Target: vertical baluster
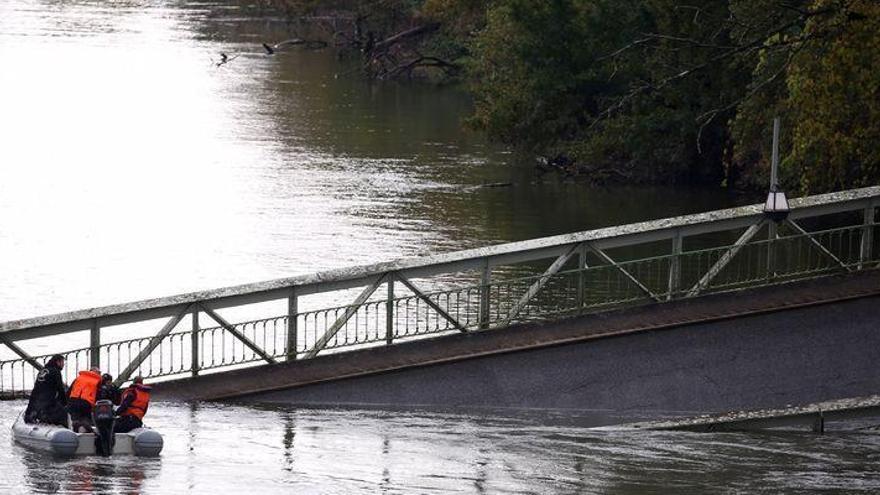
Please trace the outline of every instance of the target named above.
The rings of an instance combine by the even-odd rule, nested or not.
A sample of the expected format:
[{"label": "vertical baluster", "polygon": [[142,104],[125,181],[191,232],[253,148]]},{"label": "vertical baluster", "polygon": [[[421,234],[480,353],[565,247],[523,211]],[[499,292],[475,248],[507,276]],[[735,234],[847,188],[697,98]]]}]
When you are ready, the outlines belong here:
[{"label": "vertical baluster", "polygon": [[[276,319],[273,324],[273,333],[274,343],[273,348],[275,356],[282,355],[279,352],[279,347],[281,347],[279,340],[280,335],[279,330],[279,325],[282,319]],[[284,356],[287,353],[286,342],[284,348]],[[286,340],[286,335],[284,337]]]},{"label": "vertical baluster", "polygon": [[216,340],[216,329],[212,329],[210,332],[210,338],[211,360],[211,366],[214,367],[216,362],[216,355],[217,353],[216,349],[217,345]]},{"label": "vertical baluster", "polygon": [[200,359],[199,361],[200,348],[199,343],[200,333],[199,310],[195,308],[191,313],[191,372],[192,376],[198,376],[200,368]]},{"label": "vertical baluster", "polygon": [[[239,347],[241,346],[241,342],[232,335],[227,333],[227,337],[230,343],[230,364],[235,364],[239,362]],[[247,331],[246,325],[242,325],[240,331],[247,337],[246,331]],[[244,359],[245,350],[242,348],[241,355],[241,359]]]},{"label": "vertical baluster", "polygon": [[[321,329],[321,331],[326,331],[328,327],[328,318],[329,312],[332,310],[327,310],[322,312],[323,318],[323,325]],[[312,344],[316,347],[318,337],[317,337],[319,332],[316,331],[315,340],[316,341]]]},{"label": "vertical baluster", "polygon": [[[172,334],[168,336],[169,360],[169,372],[172,372],[175,368],[174,350],[175,344],[175,340],[180,340],[180,334]],[[164,367],[160,372],[165,373]]]},{"label": "vertical baluster", "polygon": [[864,211],[863,216],[863,225],[861,233],[860,251],[858,269],[861,270],[865,268],[865,264],[869,262],[873,259],[872,254],[875,217],[876,206],[872,201]]},{"label": "vertical baluster", "polygon": [[[460,322],[462,321],[461,316],[460,305],[461,307],[460,298],[461,293],[458,291],[449,293],[447,298],[447,302],[450,306],[450,308],[454,307],[454,311],[450,311],[450,314],[454,314],[455,319]],[[469,322],[463,322],[464,325],[467,326]]]},{"label": "vertical baluster", "polygon": [[475,322],[474,315],[473,291],[472,287],[465,289],[467,309],[467,320],[469,328]]},{"label": "vertical baluster", "polygon": [[[227,332],[226,337],[224,338],[228,338],[230,345],[230,364],[235,364],[239,361],[238,356],[238,347],[241,343],[237,339]],[[242,331],[246,331],[246,328],[242,328]]]},{"label": "vertical baluster", "polygon": [[[239,362],[246,362],[254,357],[255,353],[246,346],[239,340],[233,336],[230,337],[240,350],[240,355],[241,357]],[[241,333],[251,340],[251,342],[256,342],[256,326],[252,323],[241,324]],[[249,336],[248,334],[248,328],[252,329]]]},{"label": "vertical baluster", "polygon": [[394,336],[395,311],[394,286],[395,283],[393,278],[390,276],[387,282],[386,307],[386,321],[385,336],[386,344],[390,346],[393,342]]},{"label": "vertical baluster", "polygon": [[297,324],[298,302],[298,296],[295,288],[291,288],[288,296],[287,321],[287,334],[285,350],[288,362],[297,359],[298,330]]},{"label": "vertical baluster", "polygon": [[220,333],[220,338],[221,342],[220,349],[220,365],[224,365],[227,364],[226,359],[226,333],[225,329],[219,329]]},{"label": "vertical baluster", "polygon": [[[139,356],[142,351],[142,340],[138,340],[137,343],[138,350],[138,354]],[[143,362],[142,362],[138,365],[138,369],[137,374],[142,375],[143,375]]]},{"label": "vertical baluster", "polygon": [[[434,321],[433,332],[440,332],[441,324],[439,314],[434,311],[429,309],[429,316],[433,311],[434,317]],[[438,307],[442,307],[441,302],[440,295],[434,296],[430,295],[427,297],[431,298],[433,297],[435,299],[434,302]]]},{"label": "vertical baluster", "polygon": [[411,298],[407,297],[404,301],[405,302],[404,335],[409,335],[410,323],[410,306]]},{"label": "vertical baluster", "polygon": [[263,324],[264,334],[264,338],[267,347],[265,348],[266,352],[272,356],[277,356],[277,319],[273,319],[271,322],[271,343],[272,343],[271,347],[268,346],[269,338],[269,325],[270,321],[265,321]]},{"label": "vertical baluster", "polygon": [[[304,345],[303,352],[315,347],[314,346],[316,341],[318,330],[318,313],[311,313],[310,315],[312,322],[311,331],[309,331],[308,321],[309,315],[304,318],[304,324],[306,325],[304,339]],[[309,335],[311,335],[311,339],[309,339]],[[311,345],[308,343],[311,342]]]}]

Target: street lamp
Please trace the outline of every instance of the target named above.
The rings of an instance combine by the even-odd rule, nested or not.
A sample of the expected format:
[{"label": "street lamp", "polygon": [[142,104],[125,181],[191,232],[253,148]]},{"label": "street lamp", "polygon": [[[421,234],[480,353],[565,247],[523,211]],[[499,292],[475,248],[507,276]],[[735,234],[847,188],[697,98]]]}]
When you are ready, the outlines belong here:
[{"label": "street lamp", "polygon": [[780,124],[780,120],[778,117],[774,119],[773,136],[773,143],[771,173],[770,190],[764,206],[763,211],[770,219],[777,223],[781,222],[787,218],[790,212],[789,205],[785,193],[779,189],[778,182],[778,162],[779,158],[778,153]]}]

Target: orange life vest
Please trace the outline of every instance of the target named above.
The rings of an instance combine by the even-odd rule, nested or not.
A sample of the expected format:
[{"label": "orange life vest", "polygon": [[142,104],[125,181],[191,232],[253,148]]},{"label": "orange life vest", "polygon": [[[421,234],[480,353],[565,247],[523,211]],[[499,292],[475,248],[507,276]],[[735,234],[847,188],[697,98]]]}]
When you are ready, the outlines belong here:
[{"label": "orange life vest", "polygon": [[79,372],[77,377],[72,384],[70,389],[69,396],[70,399],[78,398],[83,399],[93,406],[95,405],[97,392],[101,381],[101,374],[89,370],[84,370]]},{"label": "orange life vest", "polygon": [[150,398],[151,387],[140,384],[134,384],[124,391],[122,400],[125,401],[128,396],[134,395],[134,399],[132,402],[120,415],[130,415],[142,420],[146,412]]}]

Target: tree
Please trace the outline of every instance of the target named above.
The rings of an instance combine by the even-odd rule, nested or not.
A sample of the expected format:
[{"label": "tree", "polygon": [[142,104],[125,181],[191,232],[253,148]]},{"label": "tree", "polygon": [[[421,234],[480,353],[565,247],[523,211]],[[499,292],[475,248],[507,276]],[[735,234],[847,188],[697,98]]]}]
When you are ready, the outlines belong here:
[{"label": "tree", "polygon": [[[675,8],[671,0],[636,1],[562,0],[539,2],[508,0],[496,2],[488,15],[488,21],[473,48],[475,62],[471,67],[476,105],[475,124],[496,139],[554,157],[557,164],[579,164],[572,168],[597,180],[675,181],[679,180],[720,181],[722,144],[727,138],[723,122],[704,131],[696,118],[714,103],[720,94],[725,94],[736,77],[736,72],[701,72],[690,78],[676,79],[684,63],[700,64],[710,55],[705,48],[645,33],[676,31],[681,36],[717,29],[707,24],[692,22],[693,11]],[[717,10],[717,2],[705,1],[705,11]],[[705,135],[706,146],[695,146],[701,134]]]},{"label": "tree", "polygon": [[782,179],[786,187],[815,192],[876,183],[880,177],[880,153],[874,144],[880,136],[878,92],[880,80],[880,3],[875,0],[486,0],[332,0],[276,0],[319,11],[349,8],[354,29],[347,39],[363,53],[368,74],[375,78],[410,77],[417,71],[439,70],[448,77],[462,77],[476,101],[471,123],[495,140],[546,158],[549,165],[597,180],[660,182],[686,181],[748,188],[765,187],[769,168],[769,129],[774,116],[784,118]]},{"label": "tree", "polygon": [[[789,118],[794,127],[793,145],[787,160],[788,167],[798,169],[801,188],[806,192],[817,192],[880,184],[880,73],[880,4],[868,0],[852,1],[832,16],[812,19],[805,27],[805,35],[822,34],[821,41],[814,50],[801,52],[795,56],[787,78]],[[821,8],[833,2],[817,2],[816,8]]]}]

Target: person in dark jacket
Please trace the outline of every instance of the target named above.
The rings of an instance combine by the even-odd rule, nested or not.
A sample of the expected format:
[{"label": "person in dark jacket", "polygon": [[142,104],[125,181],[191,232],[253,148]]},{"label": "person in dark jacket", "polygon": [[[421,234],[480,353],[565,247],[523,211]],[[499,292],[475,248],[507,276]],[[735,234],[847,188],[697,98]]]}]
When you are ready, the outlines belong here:
[{"label": "person in dark jacket", "polygon": [[119,433],[125,433],[143,426],[143,418],[147,411],[150,399],[152,387],[143,384],[143,377],[137,376],[133,380],[131,385],[122,393],[122,401],[116,412],[118,418],[114,426],[114,432]]},{"label": "person in dark jacket", "polygon": [[102,380],[99,387],[96,400],[109,400],[116,406],[120,405],[122,392],[117,386],[113,384],[113,376],[105,372],[102,376]]},{"label": "person in dark jacket", "polygon": [[64,356],[54,354],[37,375],[25,414],[25,422],[30,423],[38,422],[68,427],[68,417],[65,407],[67,403],[67,391],[61,373],[65,363]]}]

